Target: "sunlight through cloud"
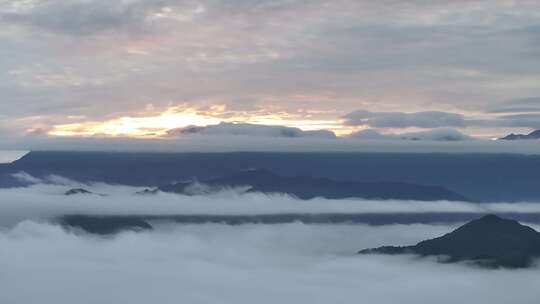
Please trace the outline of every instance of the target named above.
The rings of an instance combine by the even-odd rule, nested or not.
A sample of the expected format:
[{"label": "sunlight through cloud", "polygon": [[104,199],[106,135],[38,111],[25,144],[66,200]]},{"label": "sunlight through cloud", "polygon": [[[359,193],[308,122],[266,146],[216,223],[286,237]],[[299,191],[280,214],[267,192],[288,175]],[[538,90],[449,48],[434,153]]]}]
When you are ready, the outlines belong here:
[{"label": "sunlight through cloud", "polygon": [[332,130],[338,134],[350,133],[349,128],[343,127],[339,120],[315,120],[281,112],[246,115],[242,113],[229,113],[224,105],[211,106],[208,110],[200,110],[195,108],[173,107],[158,115],[133,117],[127,116],[105,121],[94,121],[55,125],[47,134],[53,136],[93,136],[116,137],[162,137],[167,135],[170,130],[192,126],[202,126],[215,125],[222,122],[239,123],[246,123],[262,125],[295,127],[305,131],[322,130]]}]

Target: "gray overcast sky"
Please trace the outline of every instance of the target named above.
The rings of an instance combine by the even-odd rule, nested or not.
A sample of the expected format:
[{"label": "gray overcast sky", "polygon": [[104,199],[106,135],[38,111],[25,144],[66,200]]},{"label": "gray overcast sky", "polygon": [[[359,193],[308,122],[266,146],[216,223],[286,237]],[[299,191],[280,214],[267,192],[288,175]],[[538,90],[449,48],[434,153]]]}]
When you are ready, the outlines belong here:
[{"label": "gray overcast sky", "polygon": [[326,128],[344,133],[366,128],[376,128],[394,132],[417,128],[453,127],[471,134],[496,134],[540,128],[540,2],[535,0],[431,0],[331,0],[236,0],[138,0],[120,1],[98,0],[36,0],[0,1],[0,134],[21,136],[84,135],[151,135],[187,125],[237,121],[267,124],[280,124],[308,129]]}]

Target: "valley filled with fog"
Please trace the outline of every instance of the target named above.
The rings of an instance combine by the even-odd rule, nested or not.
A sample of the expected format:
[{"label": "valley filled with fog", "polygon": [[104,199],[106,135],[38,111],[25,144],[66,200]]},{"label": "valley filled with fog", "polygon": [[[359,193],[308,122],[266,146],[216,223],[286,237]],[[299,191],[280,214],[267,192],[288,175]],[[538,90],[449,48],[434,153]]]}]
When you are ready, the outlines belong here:
[{"label": "valley filled with fog", "polygon": [[165,226],[154,231],[141,233],[127,232],[108,238],[103,238],[69,233],[56,226],[24,221],[13,229],[0,232],[0,258],[2,292],[0,299],[3,303],[38,303],[43,297],[58,303],[149,303],[159,299],[159,303],[344,303],[368,301],[374,303],[446,303],[467,302],[472,298],[482,298],[488,303],[532,303],[540,296],[537,287],[540,280],[536,269],[522,270],[483,270],[455,264],[450,265],[438,264],[431,260],[404,256],[358,256],[354,254],[356,249],[389,242],[406,244],[443,233],[453,227],[424,225],[370,227],[361,225],[305,225],[301,224],[228,226],[216,224]]},{"label": "valley filled with fog", "polygon": [[[5,188],[0,190],[0,195],[3,199],[0,203],[0,225],[9,226],[25,220],[49,221],[63,215],[128,216],[140,216],[161,217],[187,215],[228,216],[246,216],[292,214],[302,215],[317,214],[357,214],[391,215],[408,214],[462,214],[481,215],[489,213],[508,213],[518,216],[530,216],[540,214],[540,205],[536,202],[504,203],[482,203],[450,201],[413,201],[391,200],[370,200],[358,198],[338,199],[315,198],[310,200],[301,200],[288,195],[279,193],[269,194],[245,192],[243,188],[233,188],[213,193],[189,196],[171,193],[139,194],[147,188],[99,183],[82,184],[59,176],[51,176],[41,179],[20,172],[15,178],[31,184],[27,187]],[[91,194],[65,195],[69,189],[87,189]],[[452,222],[452,220],[443,220],[443,222]]]},{"label": "valley filled with fog", "polygon": [[[350,221],[306,223],[300,215],[315,214],[322,216],[329,214],[361,215],[366,214],[468,214],[473,218],[488,213],[508,213],[525,216],[540,213],[540,206],[533,202],[513,203],[494,203],[383,201],[356,199],[330,200],[319,198],[307,201],[280,194],[241,193],[238,188],[207,195],[191,196],[162,193],[151,195],[135,194],[145,188],[103,184],[82,184],[57,176],[40,179],[25,175],[18,176],[33,184],[23,188],[0,189],[0,285],[4,287],[0,297],[1,303],[36,303],[45,298],[56,303],[149,303],[159,299],[159,303],[344,303],[368,301],[372,303],[448,303],[467,302],[472,298],[488,303],[533,303],[540,295],[536,287],[540,282],[537,267],[521,270],[487,270],[461,263],[441,265],[433,258],[422,258],[410,255],[398,256],[358,255],[359,250],[388,244],[409,245],[448,233],[463,223],[453,220],[423,223],[370,225],[361,221]],[[73,214],[103,217],[112,216],[148,216],[153,229],[141,231],[123,231],[107,235],[91,234],[75,227],[64,227],[54,220],[59,217]],[[299,215],[298,219],[273,224],[252,222],[231,225],[221,222],[202,220],[196,223],[168,220],[167,216],[182,215],[217,216],[254,216],[278,214]],[[63,195],[68,189],[82,187],[97,194]],[[526,223],[536,229],[540,228],[540,221]]]}]

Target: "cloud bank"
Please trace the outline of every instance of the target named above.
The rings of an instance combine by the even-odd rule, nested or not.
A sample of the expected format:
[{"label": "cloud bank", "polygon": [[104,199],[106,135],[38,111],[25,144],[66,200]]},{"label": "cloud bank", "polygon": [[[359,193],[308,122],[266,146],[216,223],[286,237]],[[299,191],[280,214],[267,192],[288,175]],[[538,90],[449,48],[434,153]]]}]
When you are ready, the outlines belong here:
[{"label": "cloud bank", "polygon": [[343,117],[346,119],[346,124],[353,125],[366,125],[377,128],[408,128],[412,127],[425,128],[454,127],[465,127],[466,125],[464,116],[459,114],[435,111],[419,112],[415,113],[393,112],[372,112],[363,110],[359,110],[348,114]]},{"label": "cloud bank", "polygon": [[[524,203],[484,203],[480,204],[460,202],[424,202],[389,200],[383,201],[355,199],[332,200],[317,198],[309,201],[299,200],[286,195],[267,195],[256,193],[243,194],[233,189],[209,195],[189,196],[165,193],[154,195],[135,195],[144,188],[102,184],[82,185],[60,177],[50,177],[43,181],[22,174],[18,176],[31,183],[40,183],[26,188],[0,189],[0,195],[3,199],[0,203],[0,226],[9,227],[26,220],[49,220],[64,215],[78,214],[85,215],[138,215],[149,216],[204,215],[217,216],[291,214],[400,214],[453,213],[478,214],[495,213],[514,213],[519,214],[540,213],[540,205],[534,202]],[[73,188],[84,188],[95,193],[105,194],[107,196],[91,195],[64,196],[64,192]]]},{"label": "cloud bank", "polygon": [[227,135],[204,136],[194,135],[185,135],[183,136],[160,139],[108,138],[49,138],[37,137],[21,139],[7,138],[0,144],[0,149],[14,149],[33,151],[107,151],[132,152],[213,152],[217,153],[222,152],[385,152],[416,153],[505,153],[528,154],[540,154],[540,141],[519,142],[518,144],[492,140],[460,141],[442,141],[422,140],[418,141],[390,140],[371,139],[359,140],[352,138],[322,138],[309,136],[299,137],[287,137]]},{"label": "cloud bank", "polygon": [[0,295],[2,303],[33,303],[45,300],[61,304],[109,302],[122,303],[147,303],[159,298],[160,303],[178,303],[178,299],[188,303],[349,303],[360,300],[373,303],[405,303],[435,302],[444,304],[473,301],[478,303],[505,304],[510,302],[528,304],[538,297],[537,286],[539,282],[537,269],[510,271],[488,271],[460,265],[440,265],[429,259],[418,259],[407,256],[359,256],[354,253],[359,249],[377,246],[385,243],[410,244],[445,233],[454,228],[450,226],[416,225],[397,225],[378,227],[358,225],[305,225],[296,223],[284,225],[253,225],[231,226],[215,224],[197,225],[163,226],[152,232],[136,233],[124,233],[111,238],[98,238],[68,233],[55,226],[24,221],[13,229],[0,231],[0,238],[2,275],[0,281],[5,290]]},{"label": "cloud bank", "polygon": [[365,130],[353,133],[349,137],[356,139],[377,140],[400,140],[417,141],[421,140],[436,141],[456,141],[473,140],[473,138],[462,133],[454,129],[444,128],[438,128],[432,130],[416,132],[397,134],[380,133],[376,130],[372,129]]},{"label": "cloud bank", "polygon": [[533,97],[527,98],[522,99],[512,100],[501,103],[488,107],[488,111],[492,113],[501,113],[505,114],[514,113],[533,113],[540,112],[540,97]]},{"label": "cloud bank", "polygon": [[[491,115],[478,117],[456,113],[436,111],[412,112],[372,112],[364,110],[360,110],[349,113],[343,117],[345,125],[358,126],[368,126],[374,128],[391,128],[395,129],[418,128],[428,129],[445,128],[519,128],[540,129],[540,114],[535,113],[537,108],[531,106],[527,111],[520,111],[516,108],[504,109],[495,108],[491,113],[502,114],[504,115]],[[527,99],[526,105],[530,100],[537,101],[536,99]],[[516,115],[515,112],[525,112]]]},{"label": "cloud bank", "polygon": [[332,139],[337,137],[332,131],[324,130],[304,131],[298,128],[279,126],[275,126],[241,123],[221,123],[216,125],[200,126],[191,126],[184,128],[168,130],[168,135],[171,136],[194,135],[231,136],[252,136],[275,137],[296,138],[300,137],[321,138]]},{"label": "cloud bank", "polygon": [[84,185],[92,190],[106,193],[110,196],[63,196],[62,192],[67,188],[81,185],[56,177],[45,179],[50,184],[38,184],[28,188],[0,189],[0,249],[0,283],[4,290],[0,295],[0,302],[18,304],[36,303],[45,300],[61,304],[110,302],[135,304],[153,302],[157,297],[161,303],[178,303],[178,299],[190,303],[349,303],[360,300],[373,303],[416,303],[423,302],[452,303],[474,301],[478,303],[503,304],[510,303],[529,304],[540,295],[535,287],[540,283],[536,268],[525,270],[486,270],[459,264],[438,264],[432,259],[421,259],[411,256],[378,256],[356,255],[357,250],[389,244],[408,245],[444,234],[456,228],[458,224],[444,225],[427,225],[423,224],[372,226],[357,224],[326,224],[308,225],[296,222],[276,225],[252,224],[239,225],[155,223],[153,231],[125,232],[106,237],[93,236],[77,231],[68,231],[44,221],[45,216],[76,212],[87,214],[187,213],[234,214],[277,212],[398,212],[502,210],[540,211],[537,204],[486,204],[391,202],[313,200],[309,202],[297,201],[287,196],[239,195],[230,190],[213,196],[193,197],[161,194],[157,196],[132,196],[135,188],[102,184]]}]

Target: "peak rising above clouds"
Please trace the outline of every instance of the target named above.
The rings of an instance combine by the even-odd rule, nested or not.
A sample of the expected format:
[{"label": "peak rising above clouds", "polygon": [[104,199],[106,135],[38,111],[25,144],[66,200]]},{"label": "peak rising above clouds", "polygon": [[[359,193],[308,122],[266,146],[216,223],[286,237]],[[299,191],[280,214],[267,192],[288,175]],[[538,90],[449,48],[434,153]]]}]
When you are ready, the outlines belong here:
[{"label": "peak rising above clouds", "polygon": [[363,250],[359,253],[366,254],[382,253],[387,254],[398,254],[411,253],[426,256],[442,256],[441,261],[452,262],[469,261],[481,266],[495,268],[499,267],[516,268],[524,268],[533,266],[534,260],[540,257],[540,234],[530,227],[522,225],[516,221],[501,218],[495,215],[487,215],[481,218],[476,219],[443,236],[433,239],[423,241],[414,246],[398,247],[385,246],[379,248]]}]

